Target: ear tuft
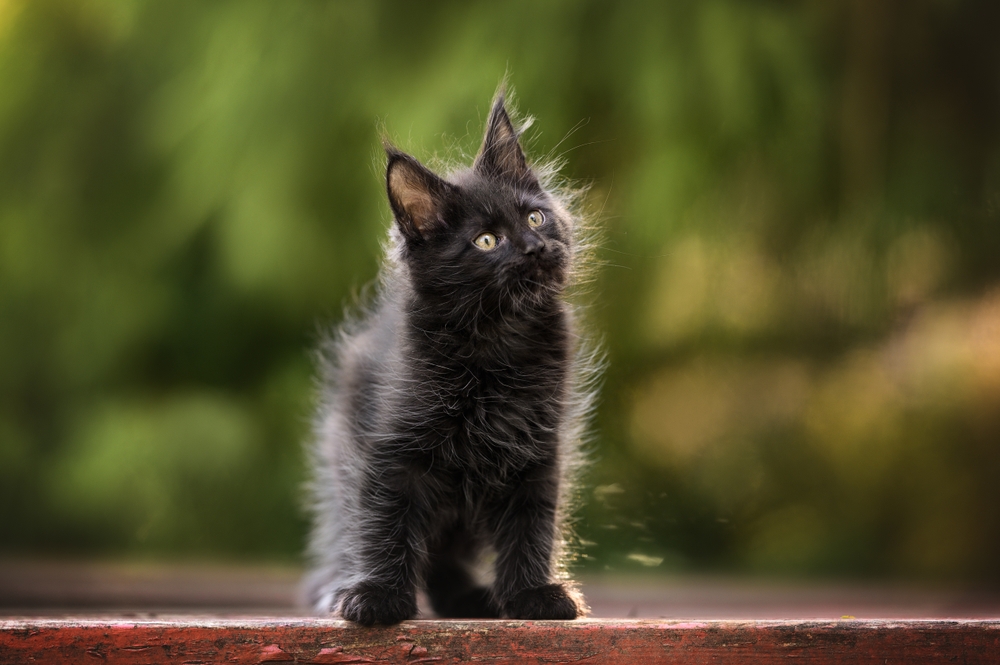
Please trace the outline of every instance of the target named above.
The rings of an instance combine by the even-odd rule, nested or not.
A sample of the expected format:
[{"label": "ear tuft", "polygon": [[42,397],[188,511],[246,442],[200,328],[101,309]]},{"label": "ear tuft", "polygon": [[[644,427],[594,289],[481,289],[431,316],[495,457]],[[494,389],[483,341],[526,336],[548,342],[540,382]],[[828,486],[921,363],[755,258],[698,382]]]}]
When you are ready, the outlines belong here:
[{"label": "ear tuft", "polygon": [[404,235],[413,239],[429,237],[433,232],[445,226],[444,214],[447,201],[454,187],[430,171],[413,157],[386,143],[385,147],[388,158],[386,174],[387,195],[396,221]]},{"label": "ear tuft", "polygon": [[527,164],[525,156],[518,140],[520,134],[515,128],[505,107],[505,91],[501,89],[493,102],[483,143],[474,165],[475,170],[484,175],[514,181],[534,180],[534,176]]}]

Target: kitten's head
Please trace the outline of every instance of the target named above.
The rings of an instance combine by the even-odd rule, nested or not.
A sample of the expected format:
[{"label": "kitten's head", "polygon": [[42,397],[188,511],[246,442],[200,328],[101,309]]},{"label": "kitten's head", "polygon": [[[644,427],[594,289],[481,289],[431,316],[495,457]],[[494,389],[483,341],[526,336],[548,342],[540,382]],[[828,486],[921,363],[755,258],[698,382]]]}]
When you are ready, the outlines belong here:
[{"label": "kitten's head", "polygon": [[455,298],[456,305],[464,301],[487,305],[524,305],[557,294],[565,287],[571,262],[571,219],[558,197],[546,191],[538,175],[527,162],[501,93],[493,103],[482,146],[473,166],[446,179],[436,175],[412,157],[387,144],[387,193],[402,240],[402,257],[408,267],[413,285],[418,293]]}]

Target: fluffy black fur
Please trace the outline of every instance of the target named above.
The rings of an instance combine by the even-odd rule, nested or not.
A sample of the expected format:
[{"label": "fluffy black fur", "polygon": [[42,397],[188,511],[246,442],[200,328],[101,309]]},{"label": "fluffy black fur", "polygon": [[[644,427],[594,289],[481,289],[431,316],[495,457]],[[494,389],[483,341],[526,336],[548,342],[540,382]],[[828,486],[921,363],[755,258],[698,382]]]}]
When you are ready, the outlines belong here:
[{"label": "fluffy black fur", "polygon": [[[563,529],[571,475],[577,465],[579,433],[591,399],[581,380],[592,366],[581,348],[564,292],[574,273],[578,228],[566,197],[547,185],[546,171],[528,164],[500,93],[492,106],[484,141],[473,167],[442,178],[388,144],[387,191],[395,221],[377,300],[365,316],[349,324],[324,346],[324,380],[312,451],[314,527],[309,547],[313,565],[306,585],[313,607],[365,625],[395,623],[417,615],[416,589],[423,588],[438,616],[471,618],[574,619],[587,609],[561,566],[565,536]],[[477,565],[492,558],[492,582],[477,578]],[[494,234],[495,247],[486,250],[475,243],[483,233]]]}]

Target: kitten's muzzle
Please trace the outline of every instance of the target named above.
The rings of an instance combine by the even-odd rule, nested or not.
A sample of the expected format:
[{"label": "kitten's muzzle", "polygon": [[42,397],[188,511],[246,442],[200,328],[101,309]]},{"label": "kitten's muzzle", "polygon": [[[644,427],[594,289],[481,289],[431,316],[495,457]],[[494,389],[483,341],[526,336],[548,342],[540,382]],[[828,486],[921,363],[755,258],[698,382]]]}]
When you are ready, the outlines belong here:
[{"label": "kitten's muzzle", "polygon": [[545,240],[536,234],[530,233],[522,236],[523,250],[524,255],[528,255],[545,252],[546,247]]}]

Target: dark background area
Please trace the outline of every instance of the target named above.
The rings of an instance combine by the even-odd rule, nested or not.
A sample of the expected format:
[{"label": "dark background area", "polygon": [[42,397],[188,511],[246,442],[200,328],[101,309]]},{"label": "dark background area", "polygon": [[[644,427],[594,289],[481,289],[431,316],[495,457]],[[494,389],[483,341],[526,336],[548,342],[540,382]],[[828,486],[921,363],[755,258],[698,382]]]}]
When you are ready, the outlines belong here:
[{"label": "dark background area", "polygon": [[536,116],[528,152],[537,159],[565,158],[564,176],[591,187],[587,205],[602,233],[589,300],[591,329],[609,357],[578,525],[581,570],[692,572],[998,582],[1000,535],[1000,5],[989,1],[420,3],[5,0],[0,8],[0,556],[299,561],[306,524],[300,505],[313,376],[310,349],[374,278],[390,217],[382,189],[381,132],[432,165],[471,161],[495,87],[507,72],[522,114]]}]

